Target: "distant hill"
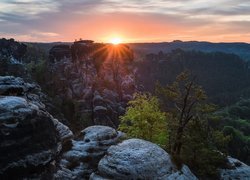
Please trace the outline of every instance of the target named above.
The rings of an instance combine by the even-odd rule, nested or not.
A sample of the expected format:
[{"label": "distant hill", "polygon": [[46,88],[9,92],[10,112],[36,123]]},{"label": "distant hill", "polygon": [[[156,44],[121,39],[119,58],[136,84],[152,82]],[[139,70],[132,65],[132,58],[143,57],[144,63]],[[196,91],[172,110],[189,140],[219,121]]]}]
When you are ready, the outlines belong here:
[{"label": "distant hill", "polygon": [[165,53],[171,52],[172,50],[180,48],[180,49],[187,50],[192,50],[208,52],[216,52],[233,53],[237,55],[243,59],[243,60],[250,61],[250,44],[246,43],[214,43],[208,42],[188,41],[185,42],[183,41],[176,40],[172,42],[152,43],[133,43],[129,44],[131,48],[135,50],[135,52],[141,53],[144,54],[153,53],[157,53],[161,51]]}]

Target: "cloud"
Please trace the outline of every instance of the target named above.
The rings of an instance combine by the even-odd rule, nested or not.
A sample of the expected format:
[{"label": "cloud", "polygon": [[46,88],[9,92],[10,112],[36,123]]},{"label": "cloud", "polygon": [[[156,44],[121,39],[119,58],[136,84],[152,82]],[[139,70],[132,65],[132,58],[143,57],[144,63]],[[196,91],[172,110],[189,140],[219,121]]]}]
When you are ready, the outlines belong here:
[{"label": "cloud", "polygon": [[[119,31],[130,36],[134,33],[133,39],[161,39],[170,36],[174,38],[181,34],[179,37],[186,39],[200,37],[204,36],[216,38],[216,34],[219,36],[224,33],[226,38],[228,34],[237,33],[241,35],[249,31],[250,25],[249,21],[250,17],[250,2],[246,0],[217,0],[215,1],[207,0],[121,0],[1,0],[0,5],[0,36],[5,34],[16,36],[20,35],[21,39],[28,37],[32,40],[38,40],[43,41],[60,39],[69,41],[80,36],[94,38],[99,41],[103,35]],[[143,30],[144,33],[138,33]]]},{"label": "cloud", "polygon": [[47,0],[2,0],[4,1],[0,2],[0,18],[3,19],[10,21],[13,21],[21,19],[25,19],[27,20],[36,18],[40,17],[38,15],[43,13],[52,12],[57,12],[59,9],[59,3],[55,1]]}]

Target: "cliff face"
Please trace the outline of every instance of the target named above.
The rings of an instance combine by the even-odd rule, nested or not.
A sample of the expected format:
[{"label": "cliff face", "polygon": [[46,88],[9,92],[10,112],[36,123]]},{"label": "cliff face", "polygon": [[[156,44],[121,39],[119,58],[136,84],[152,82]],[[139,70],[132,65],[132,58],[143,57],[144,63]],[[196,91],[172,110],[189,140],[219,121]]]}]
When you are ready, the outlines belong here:
[{"label": "cliff face", "polygon": [[126,104],[132,97],[132,95],[136,90],[134,71],[131,67],[131,64],[133,60],[133,53],[127,46],[123,45],[116,46],[92,43],[92,41],[77,41],[72,46],[64,45],[60,45],[53,47],[50,51],[50,60],[47,67],[48,70],[46,86],[51,92],[58,103],[62,106],[70,106],[72,112],[66,112],[66,116],[70,117],[70,121],[74,124],[76,128],[79,127],[79,122],[83,122],[85,126],[92,125],[107,125],[113,127],[117,127],[119,122],[118,117],[124,113]]}]

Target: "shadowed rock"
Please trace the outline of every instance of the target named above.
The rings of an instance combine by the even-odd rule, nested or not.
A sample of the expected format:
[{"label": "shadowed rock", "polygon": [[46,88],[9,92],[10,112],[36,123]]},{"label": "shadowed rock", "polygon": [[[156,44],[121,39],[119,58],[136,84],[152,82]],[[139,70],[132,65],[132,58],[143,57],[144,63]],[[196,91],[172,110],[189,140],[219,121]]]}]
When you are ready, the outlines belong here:
[{"label": "shadowed rock", "polygon": [[0,76],[0,179],[12,179],[30,177],[36,174],[38,178],[48,167],[50,163],[56,159],[64,144],[71,139],[73,135],[69,128],[61,123],[47,112],[45,106],[41,100],[44,95],[40,90],[39,86],[33,83],[26,83],[22,78],[18,78],[11,76]]},{"label": "shadowed rock", "polygon": [[28,175],[30,172],[35,171],[35,169],[45,165],[51,161],[55,156],[58,151],[58,145],[59,139],[58,135],[51,118],[47,113],[42,111],[35,105],[26,101],[24,98],[11,96],[5,96],[7,97],[0,96],[0,142],[1,140],[0,149],[0,177],[8,178]]},{"label": "shadowed rock", "polygon": [[71,55],[70,46],[68,45],[58,45],[54,46],[51,50],[50,48],[49,55],[50,62],[54,62],[59,61],[64,58],[68,58],[72,56]]}]

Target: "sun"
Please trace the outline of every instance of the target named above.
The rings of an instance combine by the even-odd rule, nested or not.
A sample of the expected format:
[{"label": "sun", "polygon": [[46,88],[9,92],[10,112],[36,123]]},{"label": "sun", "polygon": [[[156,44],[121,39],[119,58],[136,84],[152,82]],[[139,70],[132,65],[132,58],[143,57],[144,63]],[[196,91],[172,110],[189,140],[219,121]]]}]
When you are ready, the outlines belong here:
[{"label": "sun", "polygon": [[122,43],[122,39],[118,37],[113,37],[115,38],[110,39],[110,43],[114,44],[112,45],[117,45],[121,43]]}]

